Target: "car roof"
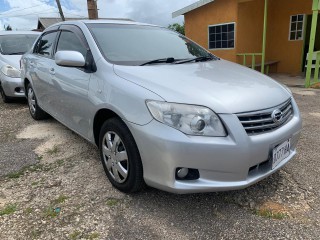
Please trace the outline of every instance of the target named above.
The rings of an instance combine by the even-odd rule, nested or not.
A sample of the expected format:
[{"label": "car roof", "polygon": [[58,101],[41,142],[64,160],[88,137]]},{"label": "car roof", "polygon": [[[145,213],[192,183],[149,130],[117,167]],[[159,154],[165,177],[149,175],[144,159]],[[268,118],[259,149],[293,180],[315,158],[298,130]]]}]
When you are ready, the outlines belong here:
[{"label": "car roof", "polygon": [[0,35],[22,35],[29,34],[27,35],[31,34],[38,35],[40,34],[40,32],[32,31],[0,31]]},{"label": "car roof", "polygon": [[95,20],[90,20],[84,19],[82,20],[78,20],[66,21],[54,24],[55,25],[50,26],[50,27],[63,25],[66,24],[77,24],[81,23],[85,24],[94,23],[98,24],[102,23],[107,24],[119,24],[128,25],[132,25],[157,26],[155,25],[145,23],[137,22],[129,20],[101,20],[103,19]]}]

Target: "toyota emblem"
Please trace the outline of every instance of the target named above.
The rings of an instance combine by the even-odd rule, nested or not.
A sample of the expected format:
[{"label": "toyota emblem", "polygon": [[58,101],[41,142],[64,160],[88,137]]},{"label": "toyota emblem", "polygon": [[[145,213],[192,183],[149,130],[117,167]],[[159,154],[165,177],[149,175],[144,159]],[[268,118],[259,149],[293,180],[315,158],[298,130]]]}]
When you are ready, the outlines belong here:
[{"label": "toyota emblem", "polygon": [[275,123],[279,123],[281,122],[283,118],[283,114],[281,110],[277,109],[273,111],[271,116],[274,122]]}]

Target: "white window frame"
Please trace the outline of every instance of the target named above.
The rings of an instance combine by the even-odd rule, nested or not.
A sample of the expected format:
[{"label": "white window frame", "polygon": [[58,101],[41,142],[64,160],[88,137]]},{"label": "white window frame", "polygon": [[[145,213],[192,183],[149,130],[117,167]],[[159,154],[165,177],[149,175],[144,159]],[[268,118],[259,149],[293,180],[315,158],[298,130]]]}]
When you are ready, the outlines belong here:
[{"label": "white window frame", "polygon": [[[231,50],[235,49],[236,45],[236,22],[225,22],[227,23],[222,23],[218,24],[208,25],[208,50],[214,51],[221,50]],[[227,25],[229,24],[233,24],[234,26],[234,46],[231,48],[210,48],[210,27],[220,26]]]},{"label": "white window frame", "polygon": [[[304,39],[305,24],[306,16],[305,14],[294,14],[296,15],[292,15],[290,16],[289,33],[288,40],[291,41],[303,41]],[[291,32],[296,32],[294,33],[297,34],[298,30],[297,28],[298,24],[296,24],[296,29],[293,31],[292,31],[291,27],[293,22],[292,23],[292,18],[293,16],[297,16],[297,19],[299,15],[302,15],[303,16],[302,27],[302,35],[300,39],[291,39]],[[296,21],[296,23],[297,23],[301,21]]]}]

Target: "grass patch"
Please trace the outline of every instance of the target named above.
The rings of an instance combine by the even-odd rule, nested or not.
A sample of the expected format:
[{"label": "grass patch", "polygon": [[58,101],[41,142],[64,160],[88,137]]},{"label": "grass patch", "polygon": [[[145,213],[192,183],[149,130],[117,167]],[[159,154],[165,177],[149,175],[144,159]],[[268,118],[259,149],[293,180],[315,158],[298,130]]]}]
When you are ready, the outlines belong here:
[{"label": "grass patch", "polygon": [[32,186],[36,186],[40,184],[40,181],[34,181],[36,182],[32,182],[31,185]]},{"label": "grass patch", "polygon": [[281,212],[275,212],[269,209],[257,209],[259,210],[255,210],[255,214],[259,216],[267,218],[276,219],[280,220],[288,217],[289,216],[285,213]]},{"label": "grass patch", "polygon": [[30,207],[29,207],[25,209],[24,212],[26,214],[31,214],[33,211],[34,210]]},{"label": "grass patch", "polygon": [[69,235],[69,238],[72,240],[74,240],[78,238],[79,236],[80,238],[81,232],[79,231],[75,231]]},{"label": "grass patch", "polygon": [[112,207],[118,204],[119,202],[119,200],[117,199],[111,198],[106,201],[106,205]]},{"label": "grass patch", "polygon": [[91,240],[99,238],[100,235],[98,233],[94,232],[95,233],[91,233],[91,234],[87,236],[87,239]]},{"label": "grass patch", "polygon": [[37,160],[40,161],[44,158],[42,157],[44,156],[40,155],[38,157],[37,155]]},{"label": "grass patch", "polygon": [[[47,172],[53,169],[62,165],[64,160],[60,160],[58,161],[53,163],[47,164],[37,164],[26,167],[23,168],[16,172],[10,173],[7,175],[5,176],[11,179],[15,179],[19,178],[24,175],[24,174],[26,171],[33,172],[42,171]],[[36,184],[35,182],[31,185],[35,186]]]},{"label": "grass patch", "polygon": [[6,205],[4,209],[0,210],[0,216],[7,215],[9,215],[15,212],[17,208],[16,205],[17,204],[8,204],[10,205]]},{"label": "grass patch", "polygon": [[27,170],[31,172],[44,171],[46,172],[49,171],[54,168],[53,164],[35,164],[37,165],[30,166]]},{"label": "grass patch", "polygon": [[60,195],[58,198],[52,201],[52,204],[55,205],[64,203],[66,199],[67,201],[68,197],[63,195]]},{"label": "grass patch", "polygon": [[10,173],[7,175],[6,176],[11,179],[15,179],[19,178],[24,175],[25,172],[28,171],[32,172],[39,171],[48,171],[52,169],[53,167],[52,165],[36,164],[37,165],[33,165],[26,167],[25,167],[16,172]]},{"label": "grass patch", "polygon": [[22,169],[16,172],[10,173],[6,176],[11,179],[16,179],[20,177],[24,174],[25,170],[25,168]]},{"label": "grass patch", "polygon": [[60,151],[59,150],[58,146],[55,145],[52,149],[47,149],[46,152],[47,154],[52,155],[56,154]]}]

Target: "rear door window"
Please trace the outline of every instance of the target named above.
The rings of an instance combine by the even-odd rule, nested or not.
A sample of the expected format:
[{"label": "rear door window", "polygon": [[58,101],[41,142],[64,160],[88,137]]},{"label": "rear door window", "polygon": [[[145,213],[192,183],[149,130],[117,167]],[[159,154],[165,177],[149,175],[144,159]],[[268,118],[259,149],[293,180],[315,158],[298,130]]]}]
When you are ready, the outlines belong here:
[{"label": "rear door window", "polygon": [[57,32],[50,32],[50,33],[43,35],[37,44],[36,47],[35,53],[40,54],[38,55],[43,55],[43,56],[51,58],[52,56],[52,52],[55,41],[57,34]]}]

